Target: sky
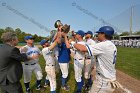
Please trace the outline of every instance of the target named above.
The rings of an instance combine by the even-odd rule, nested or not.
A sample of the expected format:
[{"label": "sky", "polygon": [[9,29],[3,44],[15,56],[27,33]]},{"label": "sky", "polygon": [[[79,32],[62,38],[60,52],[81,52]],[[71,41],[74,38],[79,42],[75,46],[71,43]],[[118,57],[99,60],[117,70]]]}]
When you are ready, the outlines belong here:
[{"label": "sky", "polygon": [[47,36],[49,35],[51,30],[56,29],[55,27],[54,29],[54,24],[56,20],[60,20],[64,24],[68,24],[71,26],[71,30],[77,31],[80,30],[86,31],[91,30],[98,30],[97,26],[101,26],[101,24],[102,24],[100,20],[102,19],[106,20],[115,19],[115,17],[131,7],[132,4],[136,5],[140,4],[140,0],[0,0],[0,28],[12,27],[13,29],[19,28],[23,31],[28,33],[35,34],[42,36]]}]

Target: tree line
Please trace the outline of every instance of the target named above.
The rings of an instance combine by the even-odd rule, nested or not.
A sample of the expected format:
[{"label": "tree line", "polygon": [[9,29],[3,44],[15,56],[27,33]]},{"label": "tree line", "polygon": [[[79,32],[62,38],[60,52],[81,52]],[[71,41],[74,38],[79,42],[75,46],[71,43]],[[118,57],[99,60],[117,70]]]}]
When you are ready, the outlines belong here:
[{"label": "tree line", "polygon": [[[33,34],[27,33],[26,33],[19,28],[16,28],[14,31],[14,29],[10,27],[6,27],[5,29],[0,28],[0,36],[1,38],[2,33],[11,31],[16,33],[20,43],[24,43],[25,42],[24,39],[25,36],[30,35],[34,37],[35,38],[35,42],[39,42],[43,39],[46,39],[47,37],[38,36],[37,34],[31,35]],[[0,39],[0,43],[2,43],[2,40]]]},{"label": "tree line", "polygon": [[[25,42],[24,39],[25,36],[30,35],[34,37],[35,38],[35,42],[39,42],[43,39],[52,39],[54,35],[56,32],[56,30],[52,30],[50,33],[51,36],[44,37],[40,36],[39,36],[36,34],[33,35],[29,33],[26,33],[19,28],[16,28],[14,31],[14,29],[10,27],[6,27],[5,29],[0,28],[0,36],[1,38],[2,33],[12,31],[16,33],[20,43],[24,43]],[[127,32],[126,30],[125,32],[123,32],[120,34],[115,33],[114,35],[114,39],[119,39],[119,36],[128,36],[129,34],[128,30]],[[140,35],[140,31],[136,31],[132,33],[134,34],[132,35]],[[0,39],[0,43],[2,43],[1,39]]]}]

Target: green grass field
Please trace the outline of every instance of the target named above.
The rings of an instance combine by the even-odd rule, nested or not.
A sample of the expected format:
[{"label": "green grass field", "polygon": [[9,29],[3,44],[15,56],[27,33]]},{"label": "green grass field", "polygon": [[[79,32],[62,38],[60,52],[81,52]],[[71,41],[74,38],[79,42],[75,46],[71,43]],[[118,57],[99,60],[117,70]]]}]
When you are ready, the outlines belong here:
[{"label": "green grass field", "polygon": [[[133,77],[140,80],[140,47],[139,49],[135,48],[128,48],[118,47],[118,51],[117,58],[116,68]],[[69,72],[70,70],[68,81],[68,85],[70,85],[70,91],[68,92],[62,90],[61,87],[61,83],[60,78],[61,74],[60,71],[57,75],[57,93],[74,93],[76,89],[76,85],[75,87],[76,83],[74,77],[74,73],[73,64],[70,64],[70,67]],[[32,80],[30,86],[33,91],[33,93],[40,93],[35,90],[36,87],[35,86],[36,79],[34,73],[32,76]],[[44,70],[45,66],[45,62],[43,58],[44,57],[40,57],[40,62],[43,72],[44,77],[43,80],[45,79],[46,74]],[[42,93],[50,93],[49,91],[50,89],[51,88],[47,87],[45,92]],[[25,91],[25,88],[23,83],[23,79],[21,80],[24,91]],[[44,84],[44,81],[41,83]],[[84,93],[84,91],[82,92]]]},{"label": "green grass field", "polygon": [[118,51],[117,58],[116,68],[133,77],[140,80],[140,48],[128,48],[118,47]]}]

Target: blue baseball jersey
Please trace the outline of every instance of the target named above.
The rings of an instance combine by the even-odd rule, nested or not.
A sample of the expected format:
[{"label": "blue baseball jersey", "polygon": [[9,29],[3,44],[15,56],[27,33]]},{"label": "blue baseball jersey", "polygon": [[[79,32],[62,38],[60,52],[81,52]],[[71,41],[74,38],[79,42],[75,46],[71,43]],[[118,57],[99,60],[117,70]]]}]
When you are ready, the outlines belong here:
[{"label": "blue baseball jersey", "polygon": [[59,50],[58,61],[60,63],[68,63],[70,60],[70,53],[71,53],[69,48],[67,48],[65,43],[64,42],[60,45],[58,45],[58,49],[59,47],[58,52]]}]

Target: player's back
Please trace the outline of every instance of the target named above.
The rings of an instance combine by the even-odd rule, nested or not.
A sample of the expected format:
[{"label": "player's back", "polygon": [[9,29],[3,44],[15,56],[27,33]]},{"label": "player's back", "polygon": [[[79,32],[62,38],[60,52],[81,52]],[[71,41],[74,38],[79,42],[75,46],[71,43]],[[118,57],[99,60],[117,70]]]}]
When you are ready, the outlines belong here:
[{"label": "player's back", "polygon": [[104,78],[111,80],[116,80],[116,69],[115,71],[116,56],[117,51],[116,47],[111,41],[107,40],[102,42],[101,42],[95,45],[95,47],[93,47],[93,54],[95,51],[95,55],[97,55],[97,60],[96,69],[97,73],[101,74]]}]

